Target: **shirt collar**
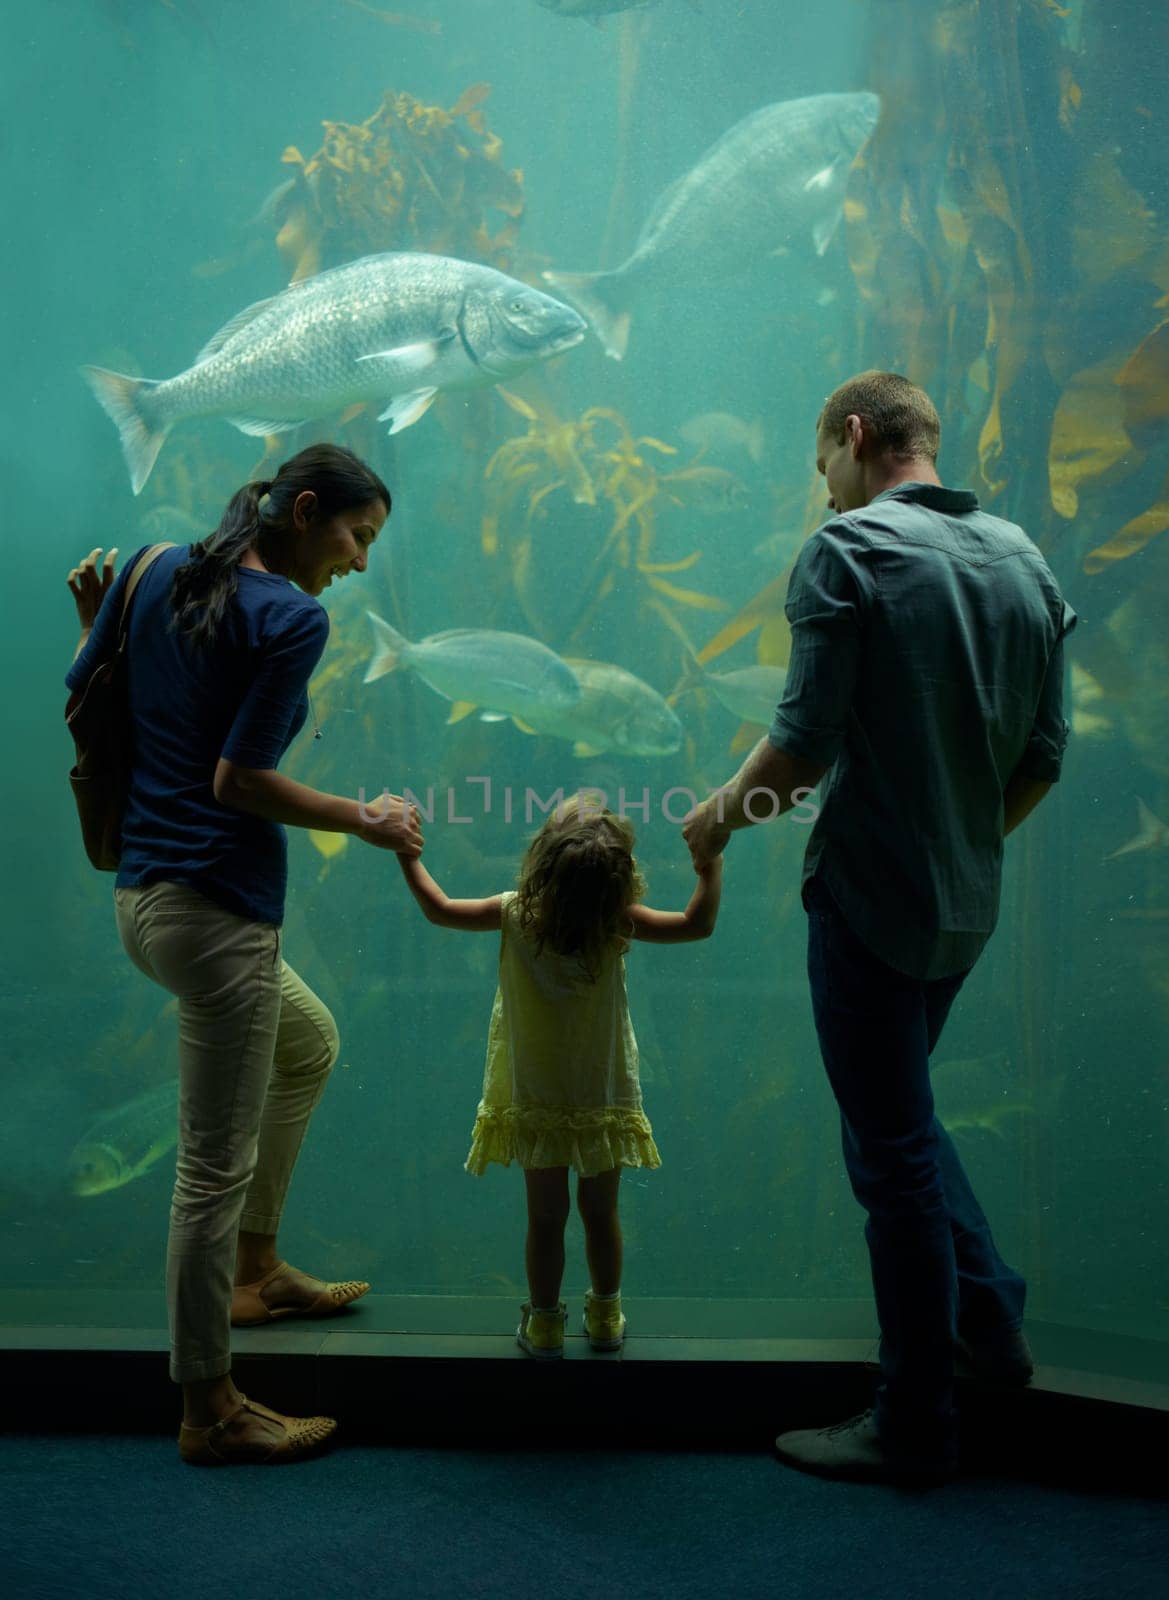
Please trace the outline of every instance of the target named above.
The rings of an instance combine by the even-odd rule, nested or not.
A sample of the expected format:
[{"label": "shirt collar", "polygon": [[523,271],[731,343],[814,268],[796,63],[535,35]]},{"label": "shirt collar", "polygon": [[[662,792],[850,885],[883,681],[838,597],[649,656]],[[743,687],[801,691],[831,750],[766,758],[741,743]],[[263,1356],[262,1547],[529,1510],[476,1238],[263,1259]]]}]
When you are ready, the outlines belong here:
[{"label": "shirt collar", "polygon": [[942,513],[955,515],[966,514],[979,509],[978,499],[973,493],[910,480],[900,483],[876,496],[870,504],[875,504],[884,499],[891,499],[923,505],[928,509]]}]

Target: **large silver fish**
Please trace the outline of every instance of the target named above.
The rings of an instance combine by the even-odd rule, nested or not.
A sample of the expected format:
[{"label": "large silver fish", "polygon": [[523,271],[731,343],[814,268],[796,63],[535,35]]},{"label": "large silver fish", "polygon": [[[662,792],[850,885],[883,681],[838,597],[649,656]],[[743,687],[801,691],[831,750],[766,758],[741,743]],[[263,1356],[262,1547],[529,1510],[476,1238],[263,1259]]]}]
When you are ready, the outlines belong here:
[{"label": "large silver fish", "polygon": [[178,1083],[171,1079],[101,1116],[87,1129],[69,1157],[70,1185],[76,1195],[90,1197],[117,1189],[145,1173],[178,1142]]},{"label": "large silver fish", "polygon": [[572,740],[576,756],[591,756],[604,751],[618,751],[631,756],[665,756],[679,750],[684,732],[680,721],[665,699],[647,683],[617,665],[564,657],[581,687],[580,702],[556,715],[535,714],[526,724],[531,731]]},{"label": "large silver fish", "polygon": [[135,378],[90,366],[81,369],[97,398],[118,427],[135,495],[144,487],[169,428],[187,417],[222,415],[247,434],[266,435],[290,430],[310,419],[365,401],[385,405],[380,417],[394,434],[419,420],[439,390],[490,385],[581,342],[586,326],[573,309],[491,268],[446,257],[414,253],[389,253],[365,257],[309,278],[245,309],[217,332],[186,371],[162,381]]},{"label": "large silver fish", "polygon": [[533,720],[566,712],[581,699],[581,688],[572,671],[558,655],[535,638],[503,631],[464,629],[447,630],[413,643],[374,612],[367,612],[375,632],[375,650],[363,682],[369,683],[404,665],[430,687],[454,703],[448,722],[456,722],[476,708],[486,720],[511,716],[533,724]]},{"label": "large silver fish", "polygon": [[629,306],[643,282],[701,286],[742,269],[749,262],[809,236],[820,255],[826,250],[841,219],[849,170],[877,124],[881,104],[875,93],[825,94],[773,104],[752,113],[726,132],[687,173],[659,196],[627,261],[614,271],[579,274],[547,271],[543,276],[585,314],[610,357],[621,360],[627,348],[632,314]]}]

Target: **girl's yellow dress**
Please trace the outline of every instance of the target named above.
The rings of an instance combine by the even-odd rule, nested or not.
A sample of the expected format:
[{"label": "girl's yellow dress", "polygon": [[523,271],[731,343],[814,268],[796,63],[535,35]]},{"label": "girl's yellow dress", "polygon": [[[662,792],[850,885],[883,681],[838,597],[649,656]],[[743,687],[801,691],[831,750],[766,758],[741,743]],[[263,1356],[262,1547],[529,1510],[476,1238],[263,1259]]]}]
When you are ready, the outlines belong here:
[{"label": "girl's yellow dress", "polygon": [[628,1011],[623,955],[616,948],[606,954],[597,982],[590,982],[576,960],[544,950],[539,956],[519,927],[515,892],[503,895],[498,987],[490,1025],[483,1088],[465,1170],[480,1176],[491,1161],[531,1169],[566,1166],[587,1177],[621,1166],[657,1168],[661,1160],[642,1103],[638,1071],[638,1050]]}]

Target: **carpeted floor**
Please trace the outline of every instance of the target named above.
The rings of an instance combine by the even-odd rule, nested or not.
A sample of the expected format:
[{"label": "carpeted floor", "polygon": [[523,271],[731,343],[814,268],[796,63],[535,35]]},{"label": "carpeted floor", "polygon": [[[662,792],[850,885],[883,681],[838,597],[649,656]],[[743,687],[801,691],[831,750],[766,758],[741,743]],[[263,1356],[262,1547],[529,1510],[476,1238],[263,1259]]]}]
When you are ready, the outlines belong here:
[{"label": "carpeted floor", "polygon": [[825,1482],[793,1472],[765,1454],[348,1448],[291,1469],[196,1470],[181,1466],[172,1440],[156,1437],[17,1437],[0,1448],[0,1587],[11,1600],[203,1600],[311,1600],[444,1597],[686,1600],[791,1596],[804,1600],[1164,1600],[1169,1592],[1169,1506],[1131,1494],[1086,1493],[1005,1478],[969,1477],[929,1493]]}]

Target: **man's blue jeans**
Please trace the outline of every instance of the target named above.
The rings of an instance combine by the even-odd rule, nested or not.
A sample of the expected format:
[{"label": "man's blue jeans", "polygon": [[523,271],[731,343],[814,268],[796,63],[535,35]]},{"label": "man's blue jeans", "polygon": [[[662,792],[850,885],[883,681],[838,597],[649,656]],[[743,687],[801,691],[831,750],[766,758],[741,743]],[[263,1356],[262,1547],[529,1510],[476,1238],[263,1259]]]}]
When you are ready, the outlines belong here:
[{"label": "man's blue jeans", "polygon": [[956,1445],[956,1415],[953,1402],[953,1341],[957,1331],[968,1340],[1021,1326],[1026,1285],[1001,1259],[952,1141],[935,1115],[928,1060],[966,974],[934,981],[916,980],[886,965],[850,931],[825,885],[815,878],[804,888],[809,920],[808,966],[814,1014],[822,1056],[841,1114],[844,1157],[855,1196],[868,1214],[866,1229],[881,1338],[876,1418],[881,1439],[892,1452],[932,1459],[951,1459]]}]

